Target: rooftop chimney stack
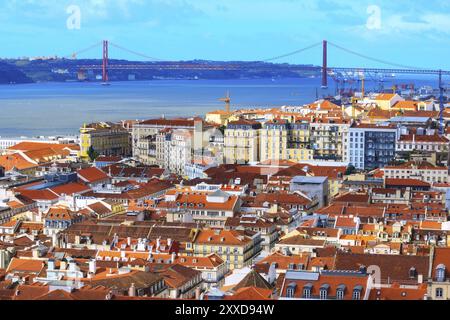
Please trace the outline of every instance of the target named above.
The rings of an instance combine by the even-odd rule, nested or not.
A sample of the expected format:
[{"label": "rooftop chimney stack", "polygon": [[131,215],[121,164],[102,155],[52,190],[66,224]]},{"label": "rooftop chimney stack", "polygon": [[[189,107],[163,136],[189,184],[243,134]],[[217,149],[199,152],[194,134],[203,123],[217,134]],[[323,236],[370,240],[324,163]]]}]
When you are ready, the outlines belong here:
[{"label": "rooftop chimney stack", "polygon": [[96,273],[96,261],[95,259],[91,259],[89,262],[89,273],[94,274]]},{"label": "rooftop chimney stack", "polygon": [[128,293],[130,297],[135,297],[136,295],[136,288],[134,283],[132,283],[129,289],[129,293]]}]

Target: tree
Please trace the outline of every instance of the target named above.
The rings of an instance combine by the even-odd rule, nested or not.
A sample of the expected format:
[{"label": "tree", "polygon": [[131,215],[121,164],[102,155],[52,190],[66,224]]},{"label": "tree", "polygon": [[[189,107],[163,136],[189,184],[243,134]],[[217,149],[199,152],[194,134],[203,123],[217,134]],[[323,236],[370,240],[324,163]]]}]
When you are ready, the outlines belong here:
[{"label": "tree", "polygon": [[356,168],[352,165],[349,165],[346,170],[345,175],[350,175],[356,172]]},{"label": "tree", "polygon": [[91,162],[95,161],[98,157],[99,156],[98,151],[97,153],[91,145],[88,150],[88,156]]}]

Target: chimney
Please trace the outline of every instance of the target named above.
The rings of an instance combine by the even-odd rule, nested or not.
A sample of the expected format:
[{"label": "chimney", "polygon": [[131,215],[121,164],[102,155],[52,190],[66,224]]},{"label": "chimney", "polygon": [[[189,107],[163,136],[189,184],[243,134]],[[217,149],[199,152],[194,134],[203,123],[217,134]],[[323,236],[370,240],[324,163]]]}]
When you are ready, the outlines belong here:
[{"label": "chimney", "polygon": [[158,237],[156,241],[156,250],[159,250],[160,244],[160,238]]},{"label": "chimney", "polygon": [[195,298],[196,300],[200,300],[201,292],[201,291],[200,287],[197,287],[195,291]]},{"label": "chimney", "polygon": [[94,274],[96,273],[96,261],[95,259],[91,259],[89,262],[89,273]]},{"label": "chimney", "polygon": [[418,275],[418,280],[417,280],[419,284],[422,284],[423,282],[423,275],[421,274]]},{"label": "chimney", "polygon": [[48,271],[52,271],[55,270],[55,261],[53,259],[49,259],[48,262],[48,268],[47,266]]},{"label": "chimney", "polygon": [[35,259],[39,258],[39,250],[37,249],[33,249],[32,252],[32,257]]},{"label": "chimney", "polygon": [[73,272],[76,271],[76,263],[74,261],[70,261],[72,262],[69,262],[69,271]]},{"label": "chimney", "polygon": [[170,249],[170,247],[172,244],[172,240],[173,239],[169,238],[167,240],[167,245]]},{"label": "chimney", "polygon": [[174,251],[171,256],[171,263],[174,263],[176,258],[176,254]]},{"label": "chimney", "polygon": [[127,237],[127,245],[130,246],[131,246],[131,237]]},{"label": "chimney", "polygon": [[67,268],[67,262],[63,260],[61,260],[60,265],[60,270],[66,270]]},{"label": "chimney", "polygon": [[128,295],[131,297],[135,297],[136,295],[136,288],[134,283],[132,283],[129,289]]},{"label": "chimney", "polygon": [[58,241],[58,237],[56,233],[53,233],[52,238],[52,245],[53,247],[57,247],[59,246]]}]

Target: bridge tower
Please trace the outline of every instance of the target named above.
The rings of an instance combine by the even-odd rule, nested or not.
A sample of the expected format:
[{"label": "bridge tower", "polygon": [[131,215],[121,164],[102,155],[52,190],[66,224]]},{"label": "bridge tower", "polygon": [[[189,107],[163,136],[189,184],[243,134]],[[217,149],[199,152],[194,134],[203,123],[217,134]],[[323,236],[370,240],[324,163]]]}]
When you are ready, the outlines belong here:
[{"label": "bridge tower", "polygon": [[327,51],[328,43],[325,39],[323,42],[323,57],[322,76],[322,88],[328,88],[328,76],[327,57]]},{"label": "bridge tower", "polygon": [[108,70],[109,52],[109,44],[107,40],[104,40],[103,43],[103,55],[102,74],[102,79],[103,83],[108,83],[109,79],[108,74]]}]

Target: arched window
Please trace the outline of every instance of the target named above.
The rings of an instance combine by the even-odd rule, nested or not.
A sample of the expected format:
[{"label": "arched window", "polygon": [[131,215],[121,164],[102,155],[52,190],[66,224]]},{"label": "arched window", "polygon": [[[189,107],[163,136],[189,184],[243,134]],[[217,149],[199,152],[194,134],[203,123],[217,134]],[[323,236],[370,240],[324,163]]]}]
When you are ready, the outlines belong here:
[{"label": "arched window", "polygon": [[311,298],[312,284],[308,284],[303,287],[303,298],[307,299]]},{"label": "arched window", "polygon": [[446,269],[445,265],[441,264],[439,264],[436,268],[436,280],[439,282],[444,282],[445,280],[445,275]]},{"label": "arched window", "polygon": [[323,300],[327,299],[329,287],[331,287],[327,284],[323,284],[320,288],[320,299]]},{"label": "arched window", "polygon": [[363,290],[362,286],[358,285],[359,286],[355,286],[353,290],[352,299],[355,300],[360,300],[361,296],[362,288]]},{"label": "arched window", "polygon": [[293,298],[295,294],[296,287],[297,287],[296,283],[290,283],[287,288],[286,292],[286,296],[289,298]]},{"label": "arched window", "polygon": [[346,286],[342,284],[337,287],[336,298],[338,300],[343,300],[344,298],[344,297]]},{"label": "arched window", "polygon": [[416,271],[415,267],[411,267],[409,270],[409,278],[413,279],[414,278],[416,277]]}]

